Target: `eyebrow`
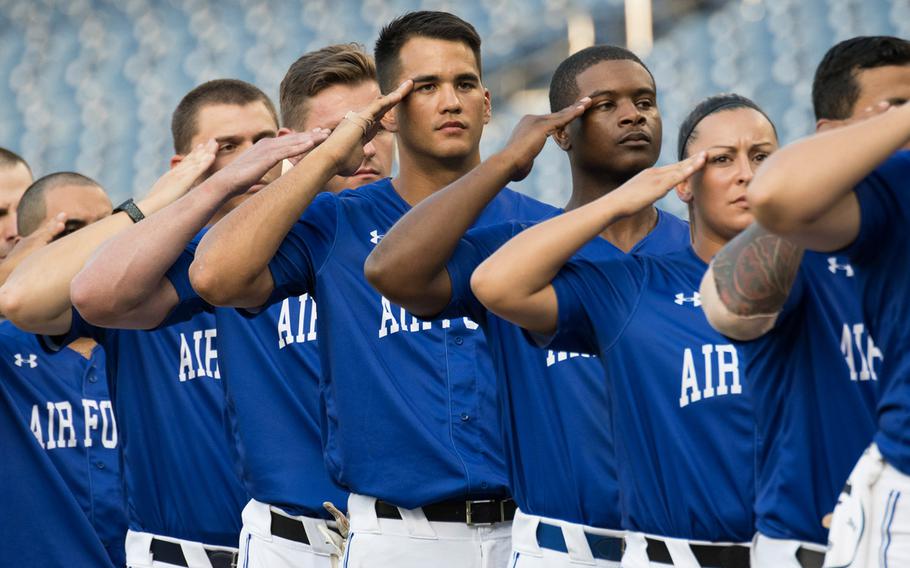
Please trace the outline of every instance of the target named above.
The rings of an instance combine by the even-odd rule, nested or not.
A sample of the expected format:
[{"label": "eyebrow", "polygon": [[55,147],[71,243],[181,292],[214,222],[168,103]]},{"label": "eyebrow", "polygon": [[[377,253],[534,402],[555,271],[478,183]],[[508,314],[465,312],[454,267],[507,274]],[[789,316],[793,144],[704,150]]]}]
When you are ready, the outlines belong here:
[{"label": "eyebrow", "polygon": [[[734,146],[724,145],[716,145],[706,149],[705,151],[722,149],[720,150],[738,150],[738,147]],[[773,146],[773,142],[769,141],[764,141],[756,143],[750,146],[750,149],[755,148],[762,146]]]},{"label": "eyebrow", "polygon": [[[620,95],[619,91],[606,89],[601,89],[587,95],[588,97],[593,99],[599,97],[614,97]],[[632,92],[632,96],[635,97],[643,95],[647,95],[656,96],[654,89],[648,88],[640,88]]]},{"label": "eyebrow", "polygon": [[[229,142],[236,143],[243,140],[243,136],[239,135],[227,135],[229,136],[216,137],[215,141],[220,144],[225,142]],[[257,140],[262,138],[271,137],[275,137],[277,134],[277,132],[273,130],[266,130],[258,133],[253,136],[253,140]]]},{"label": "eyebrow", "polygon": [[[440,82],[442,78],[438,75],[423,75],[412,78],[412,79],[415,84],[422,83],[427,83]],[[479,76],[475,73],[463,73],[456,75],[455,81],[468,80],[480,81]]]}]

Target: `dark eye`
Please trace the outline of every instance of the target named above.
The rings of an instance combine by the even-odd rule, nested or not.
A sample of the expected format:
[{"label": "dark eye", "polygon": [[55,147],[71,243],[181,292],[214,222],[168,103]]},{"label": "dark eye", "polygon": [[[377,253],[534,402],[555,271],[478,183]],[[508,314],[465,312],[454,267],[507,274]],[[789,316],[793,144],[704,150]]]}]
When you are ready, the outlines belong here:
[{"label": "dark eye", "polygon": [[648,110],[652,108],[654,106],[654,102],[650,100],[646,99],[638,102],[637,105],[640,109],[644,110]]},{"label": "dark eye", "polygon": [[431,92],[435,89],[435,85],[431,84],[424,84],[414,88],[415,91],[420,92]]},{"label": "dark eye", "polygon": [[732,161],[730,157],[726,155],[720,155],[710,159],[710,163],[719,164],[724,164],[728,163]]},{"label": "dark eye", "polygon": [[470,90],[475,88],[475,83],[470,81],[464,81],[460,83],[459,84],[459,88],[463,90]]},{"label": "dark eye", "polygon": [[225,143],[220,146],[219,145],[218,152],[221,153],[226,153],[234,151],[237,147],[237,145],[232,143]]},{"label": "dark eye", "polygon": [[758,162],[762,162],[766,160],[769,156],[769,154],[765,153],[757,153],[752,159]]},{"label": "dark eye", "polygon": [[615,104],[611,101],[603,101],[597,104],[593,107],[602,110],[610,110],[614,108]]}]

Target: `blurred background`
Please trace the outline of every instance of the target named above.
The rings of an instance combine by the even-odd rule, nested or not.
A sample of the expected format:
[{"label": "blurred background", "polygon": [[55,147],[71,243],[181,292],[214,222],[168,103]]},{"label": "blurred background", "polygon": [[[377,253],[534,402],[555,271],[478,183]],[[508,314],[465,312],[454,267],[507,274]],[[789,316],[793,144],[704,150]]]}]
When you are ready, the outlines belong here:
[{"label": "blurred background", "polygon": [[[674,160],[677,125],[696,102],[713,93],[734,91],[756,100],[776,122],[783,143],[812,132],[811,83],[815,67],[831,44],[855,35],[893,35],[910,38],[910,0],[459,0],[15,0],[0,1],[0,146],[19,152],[30,163],[36,176],[60,170],[75,170],[100,181],[111,192],[115,202],[144,192],[166,168],[173,151],[169,127],[172,110],[183,95],[197,84],[218,77],[240,78],[256,84],[277,101],[278,85],[289,65],[302,53],[332,43],[358,41],[371,50],[380,27],[395,16],[415,9],[449,10],[474,24],[483,38],[484,82],[493,94],[494,117],[483,138],[484,157],[501,146],[522,114],[548,112],[547,90],[552,71],[568,54],[598,42],[628,46],[645,60],[656,78],[664,124],[662,164]],[[537,161],[531,177],[513,187],[555,205],[563,205],[569,194],[568,161],[552,141]],[[684,215],[685,210],[672,194],[661,205]]]}]

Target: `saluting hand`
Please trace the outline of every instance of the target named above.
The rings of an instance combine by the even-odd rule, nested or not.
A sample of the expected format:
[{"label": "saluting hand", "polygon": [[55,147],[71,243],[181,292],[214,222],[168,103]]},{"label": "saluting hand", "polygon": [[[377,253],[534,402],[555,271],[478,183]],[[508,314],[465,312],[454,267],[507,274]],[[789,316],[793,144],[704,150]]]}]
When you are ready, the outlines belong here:
[{"label": "saluting hand", "polygon": [[208,181],[222,185],[232,194],[241,194],[260,181],[264,183],[263,178],[267,173],[284,159],[295,159],[308,152],[328,138],[329,133],[327,129],[319,128],[304,132],[296,132],[283,136],[261,139],[226,166],[211,176]]},{"label": "saluting hand", "polygon": [[620,204],[620,214],[626,216],[631,215],[653,204],[668,193],[679,184],[704,167],[706,160],[706,152],[700,152],[680,162],[661,167],[654,167],[644,170],[601,199],[607,198]]},{"label": "saluting hand", "polygon": [[381,120],[386,113],[393,108],[410,93],[413,87],[413,81],[408,79],[388,94],[379,97],[363,110],[347,113],[344,118],[332,132],[319,152],[326,152],[337,174],[343,176],[352,175],[361,165],[365,157],[363,146],[369,142],[382,129]]},{"label": "saluting hand", "polygon": [[571,105],[559,111],[545,115],[525,115],[514,129],[505,147],[499,154],[511,164],[512,170],[510,176],[511,181],[519,181],[528,176],[532,168],[534,160],[542,150],[548,137],[582,115],[591,105],[590,97],[584,97]]}]

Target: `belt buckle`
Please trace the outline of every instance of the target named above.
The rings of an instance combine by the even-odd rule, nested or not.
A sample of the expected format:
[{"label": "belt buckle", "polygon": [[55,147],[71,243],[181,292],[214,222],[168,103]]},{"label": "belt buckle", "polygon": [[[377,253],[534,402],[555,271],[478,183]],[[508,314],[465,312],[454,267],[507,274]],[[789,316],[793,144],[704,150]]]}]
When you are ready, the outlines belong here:
[{"label": "belt buckle", "polygon": [[[466,524],[469,526],[492,526],[495,521],[479,523],[475,523],[473,520],[473,513],[472,508],[475,503],[493,503],[494,499],[489,499],[485,500],[466,500]],[[501,520],[504,516],[504,512],[502,502],[500,502],[500,508]]]}]

